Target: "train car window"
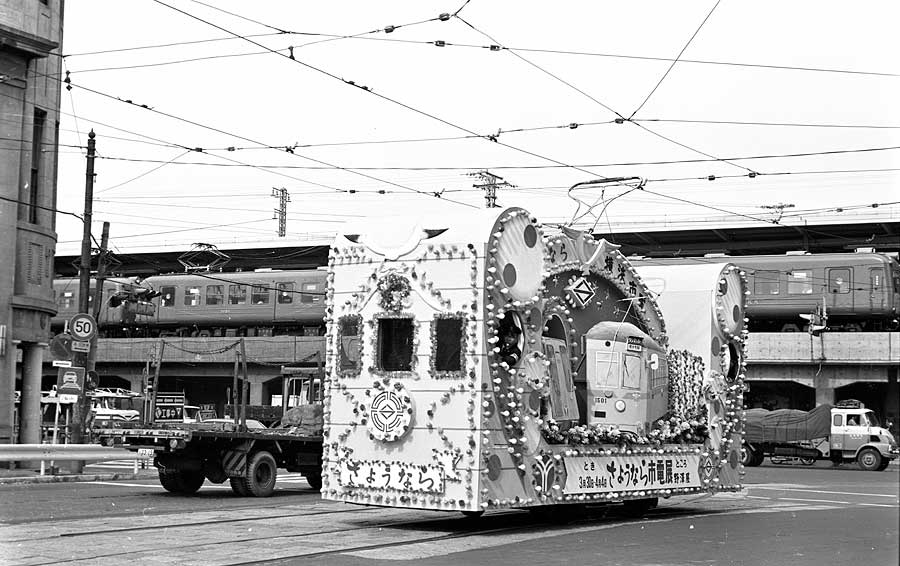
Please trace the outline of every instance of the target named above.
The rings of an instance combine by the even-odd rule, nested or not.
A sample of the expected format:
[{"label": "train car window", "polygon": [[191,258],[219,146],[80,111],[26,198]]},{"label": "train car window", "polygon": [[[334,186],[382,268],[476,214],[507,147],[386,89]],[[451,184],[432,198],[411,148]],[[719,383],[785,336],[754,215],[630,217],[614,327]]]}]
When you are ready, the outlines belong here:
[{"label": "train car window", "polygon": [[357,376],[361,369],[361,317],[357,315],[349,315],[340,317],[338,325],[339,370],[343,376]]},{"label": "train car window", "polygon": [[201,292],[199,287],[185,287],[184,304],[186,306],[199,306],[201,302]]},{"label": "train car window", "polygon": [[778,295],[780,291],[779,280],[780,276],[780,272],[776,271],[756,271],[754,275],[754,294],[759,295]]},{"label": "train car window", "polygon": [[74,308],[77,300],[73,291],[64,291],[58,299],[58,304],[60,308],[67,309]]},{"label": "train car window", "polygon": [[627,354],[624,359],[623,370],[623,388],[639,389],[641,381],[641,373],[642,361],[640,356]]},{"label": "train car window", "polygon": [[319,289],[319,285],[315,283],[302,283],[302,291],[300,295],[300,303],[312,303],[320,301],[321,297],[318,293]]},{"label": "train car window", "polygon": [[850,292],[851,279],[849,268],[838,268],[834,269],[829,269],[828,282],[829,280],[829,292],[836,294],[845,294]]},{"label": "train car window", "polygon": [[461,317],[448,317],[444,316],[434,318],[432,325],[432,353],[431,357],[432,371],[436,373],[436,377],[462,377],[464,332],[465,320]]},{"label": "train car window", "polygon": [[161,298],[160,302],[160,306],[165,307],[171,307],[175,306],[175,298],[176,286],[161,286],[160,289],[160,294]]},{"label": "train car window", "polygon": [[794,295],[801,294],[812,294],[813,290],[812,285],[812,271],[805,271],[795,270],[788,273],[788,294]]},{"label": "train car window", "polygon": [[412,318],[378,318],[377,349],[378,354],[377,359],[378,369],[385,371],[411,371],[413,358],[413,338],[414,326]]},{"label": "train car window", "polygon": [[290,304],[293,302],[294,282],[289,282],[287,283],[278,283],[277,286],[278,304]]},{"label": "train car window", "polygon": [[595,359],[595,363],[598,386],[603,387],[618,388],[620,383],[621,369],[618,352],[596,352]]},{"label": "train car window", "polygon": [[220,305],[224,304],[224,285],[208,285],[206,288],[206,305]]},{"label": "train car window", "polygon": [[258,286],[253,286],[251,290],[251,303],[255,305],[262,305],[270,303],[270,296],[268,287]]},{"label": "train car window", "polygon": [[229,304],[235,305],[242,304],[246,304],[247,300],[247,285],[229,285]]}]

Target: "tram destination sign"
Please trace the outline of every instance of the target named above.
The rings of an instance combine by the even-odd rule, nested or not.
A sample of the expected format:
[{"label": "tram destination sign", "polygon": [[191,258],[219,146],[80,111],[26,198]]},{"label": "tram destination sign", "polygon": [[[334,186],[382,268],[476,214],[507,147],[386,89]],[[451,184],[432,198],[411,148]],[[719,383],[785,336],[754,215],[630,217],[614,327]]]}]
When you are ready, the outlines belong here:
[{"label": "tram destination sign", "polygon": [[626,456],[587,456],[565,457],[566,474],[565,493],[574,494],[624,492],[656,489],[695,488],[701,487],[701,476],[707,471],[701,465],[701,456],[697,454],[649,454]]}]

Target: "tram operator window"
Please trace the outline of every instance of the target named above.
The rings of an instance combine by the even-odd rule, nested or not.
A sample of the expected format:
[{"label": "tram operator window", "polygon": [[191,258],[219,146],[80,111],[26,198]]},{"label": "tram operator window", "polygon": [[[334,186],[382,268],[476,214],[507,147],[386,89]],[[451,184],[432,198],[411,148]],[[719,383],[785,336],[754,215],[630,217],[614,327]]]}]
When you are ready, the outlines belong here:
[{"label": "tram operator window", "polygon": [[412,318],[379,318],[378,323],[378,361],[379,369],[386,371],[411,371],[413,358],[413,331],[414,327]]},{"label": "tram operator window", "polygon": [[620,385],[620,362],[618,353],[604,352],[596,352],[595,357],[597,385],[603,387],[618,388]]},{"label": "tram operator window", "polygon": [[160,289],[161,301],[160,303],[162,307],[171,307],[175,306],[175,292],[176,288],[173,286],[162,286]]},{"label": "tram operator window", "polygon": [[641,358],[638,356],[630,355],[626,355],[624,359],[623,374],[623,387],[631,389],[639,389],[641,381]]},{"label": "tram operator window", "polygon": [[342,374],[353,375],[358,375],[361,369],[360,362],[360,339],[361,318],[357,315],[348,315],[340,318],[338,323],[339,339],[339,368]]}]

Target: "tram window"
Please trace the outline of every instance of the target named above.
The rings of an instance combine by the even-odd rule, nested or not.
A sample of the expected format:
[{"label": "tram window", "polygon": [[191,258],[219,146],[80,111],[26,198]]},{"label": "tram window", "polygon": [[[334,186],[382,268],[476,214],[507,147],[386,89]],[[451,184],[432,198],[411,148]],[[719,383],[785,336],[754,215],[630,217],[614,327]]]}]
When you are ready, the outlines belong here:
[{"label": "tram window", "polygon": [[300,303],[312,303],[321,301],[321,297],[318,293],[319,289],[317,283],[302,283],[302,291],[300,295]]},{"label": "tram window", "polygon": [[620,383],[620,369],[619,354],[608,352],[596,352],[595,362],[597,385],[601,387],[605,387],[618,388]]},{"label": "tram window", "polygon": [[253,286],[251,290],[251,303],[255,305],[263,305],[269,303],[269,290],[267,287],[259,286]]},{"label": "tram window", "polygon": [[229,304],[235,305],[242,304],[246,304],[247,300],[247,287],[244,285],[229,285]]},{"label": "tram window", "polygon": [[186,306],[196,306],[200,305],[200,287],[185,287],[184,304]]},{"label": "tram window", "polygon": [[224,304],[224,285],[208,285],[206,288],[206,305],[219,305]]},{"label": "tram window", "polygon": [[294,282],[289,282],[287,283],[277,283],[278,304],[290,304],[293,302]]},{"label": "tram window", "polygon": [[354,315],[341,317],[338,324],[339,338],[339,348],[340,352],[339,369],[343,372],[354,372],[358,373],[361,369],[360,364],[360,339],[361,317]]},{"label": "tram window", "polygon": [[378,368],[385,371],[411,371],[413,356],[413,331],[414,327],[412,318],[380,318],[378,322]]},{"label": "tram window", "polygon": [[626,355],[624,360],[623,371],[623,388],[639,389],[641,381],[641,365],[642,359],[638,356],[630,355]]},{"label": "tram window", "polygon": [[161,286],[160,291],[161,298],[160,305],[163,307],[171,307],[175,306],[175,296],[176,286]]},{"label": "tram window", "polygon": [[838,269],[829,269],[829,292],[837,294],[845,294],[850,292],[850,269],[846,268],[842,268]]},{"label": "tram window", "polygon": [[788,273],[788,294],[794,295],[801,294],[812,294],[813,290],[812,285],[812,271],[798,271],[796,270]]},{"label": "tram window", "polygon": [[779,271],[756,271],[754,277],[754,294],[759,295],[778,295],[780,291],[779,284]]},{"label": "tram window", "polygon": [[434,319],[432,327],[434,349],[432,353],[433,370],[440,372],[460,372],[462,368],[463,337],[464,319],[457,317],[442,317]]}]

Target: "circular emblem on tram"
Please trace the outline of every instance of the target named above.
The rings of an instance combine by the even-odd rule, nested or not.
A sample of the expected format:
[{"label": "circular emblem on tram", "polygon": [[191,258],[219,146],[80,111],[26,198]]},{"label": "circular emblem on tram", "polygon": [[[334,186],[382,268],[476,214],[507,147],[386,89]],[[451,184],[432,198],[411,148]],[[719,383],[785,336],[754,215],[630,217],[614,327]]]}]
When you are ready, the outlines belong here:
[{"label": "circular emblem on tram", "polygon": [[404,388],[396,386],[389,390],[382,390],[375,396],[371,404],[368,424],[370,432],[374,438],[387,442],[395,441],[404,436],[409,429],[412,411],[410,399]]}]

